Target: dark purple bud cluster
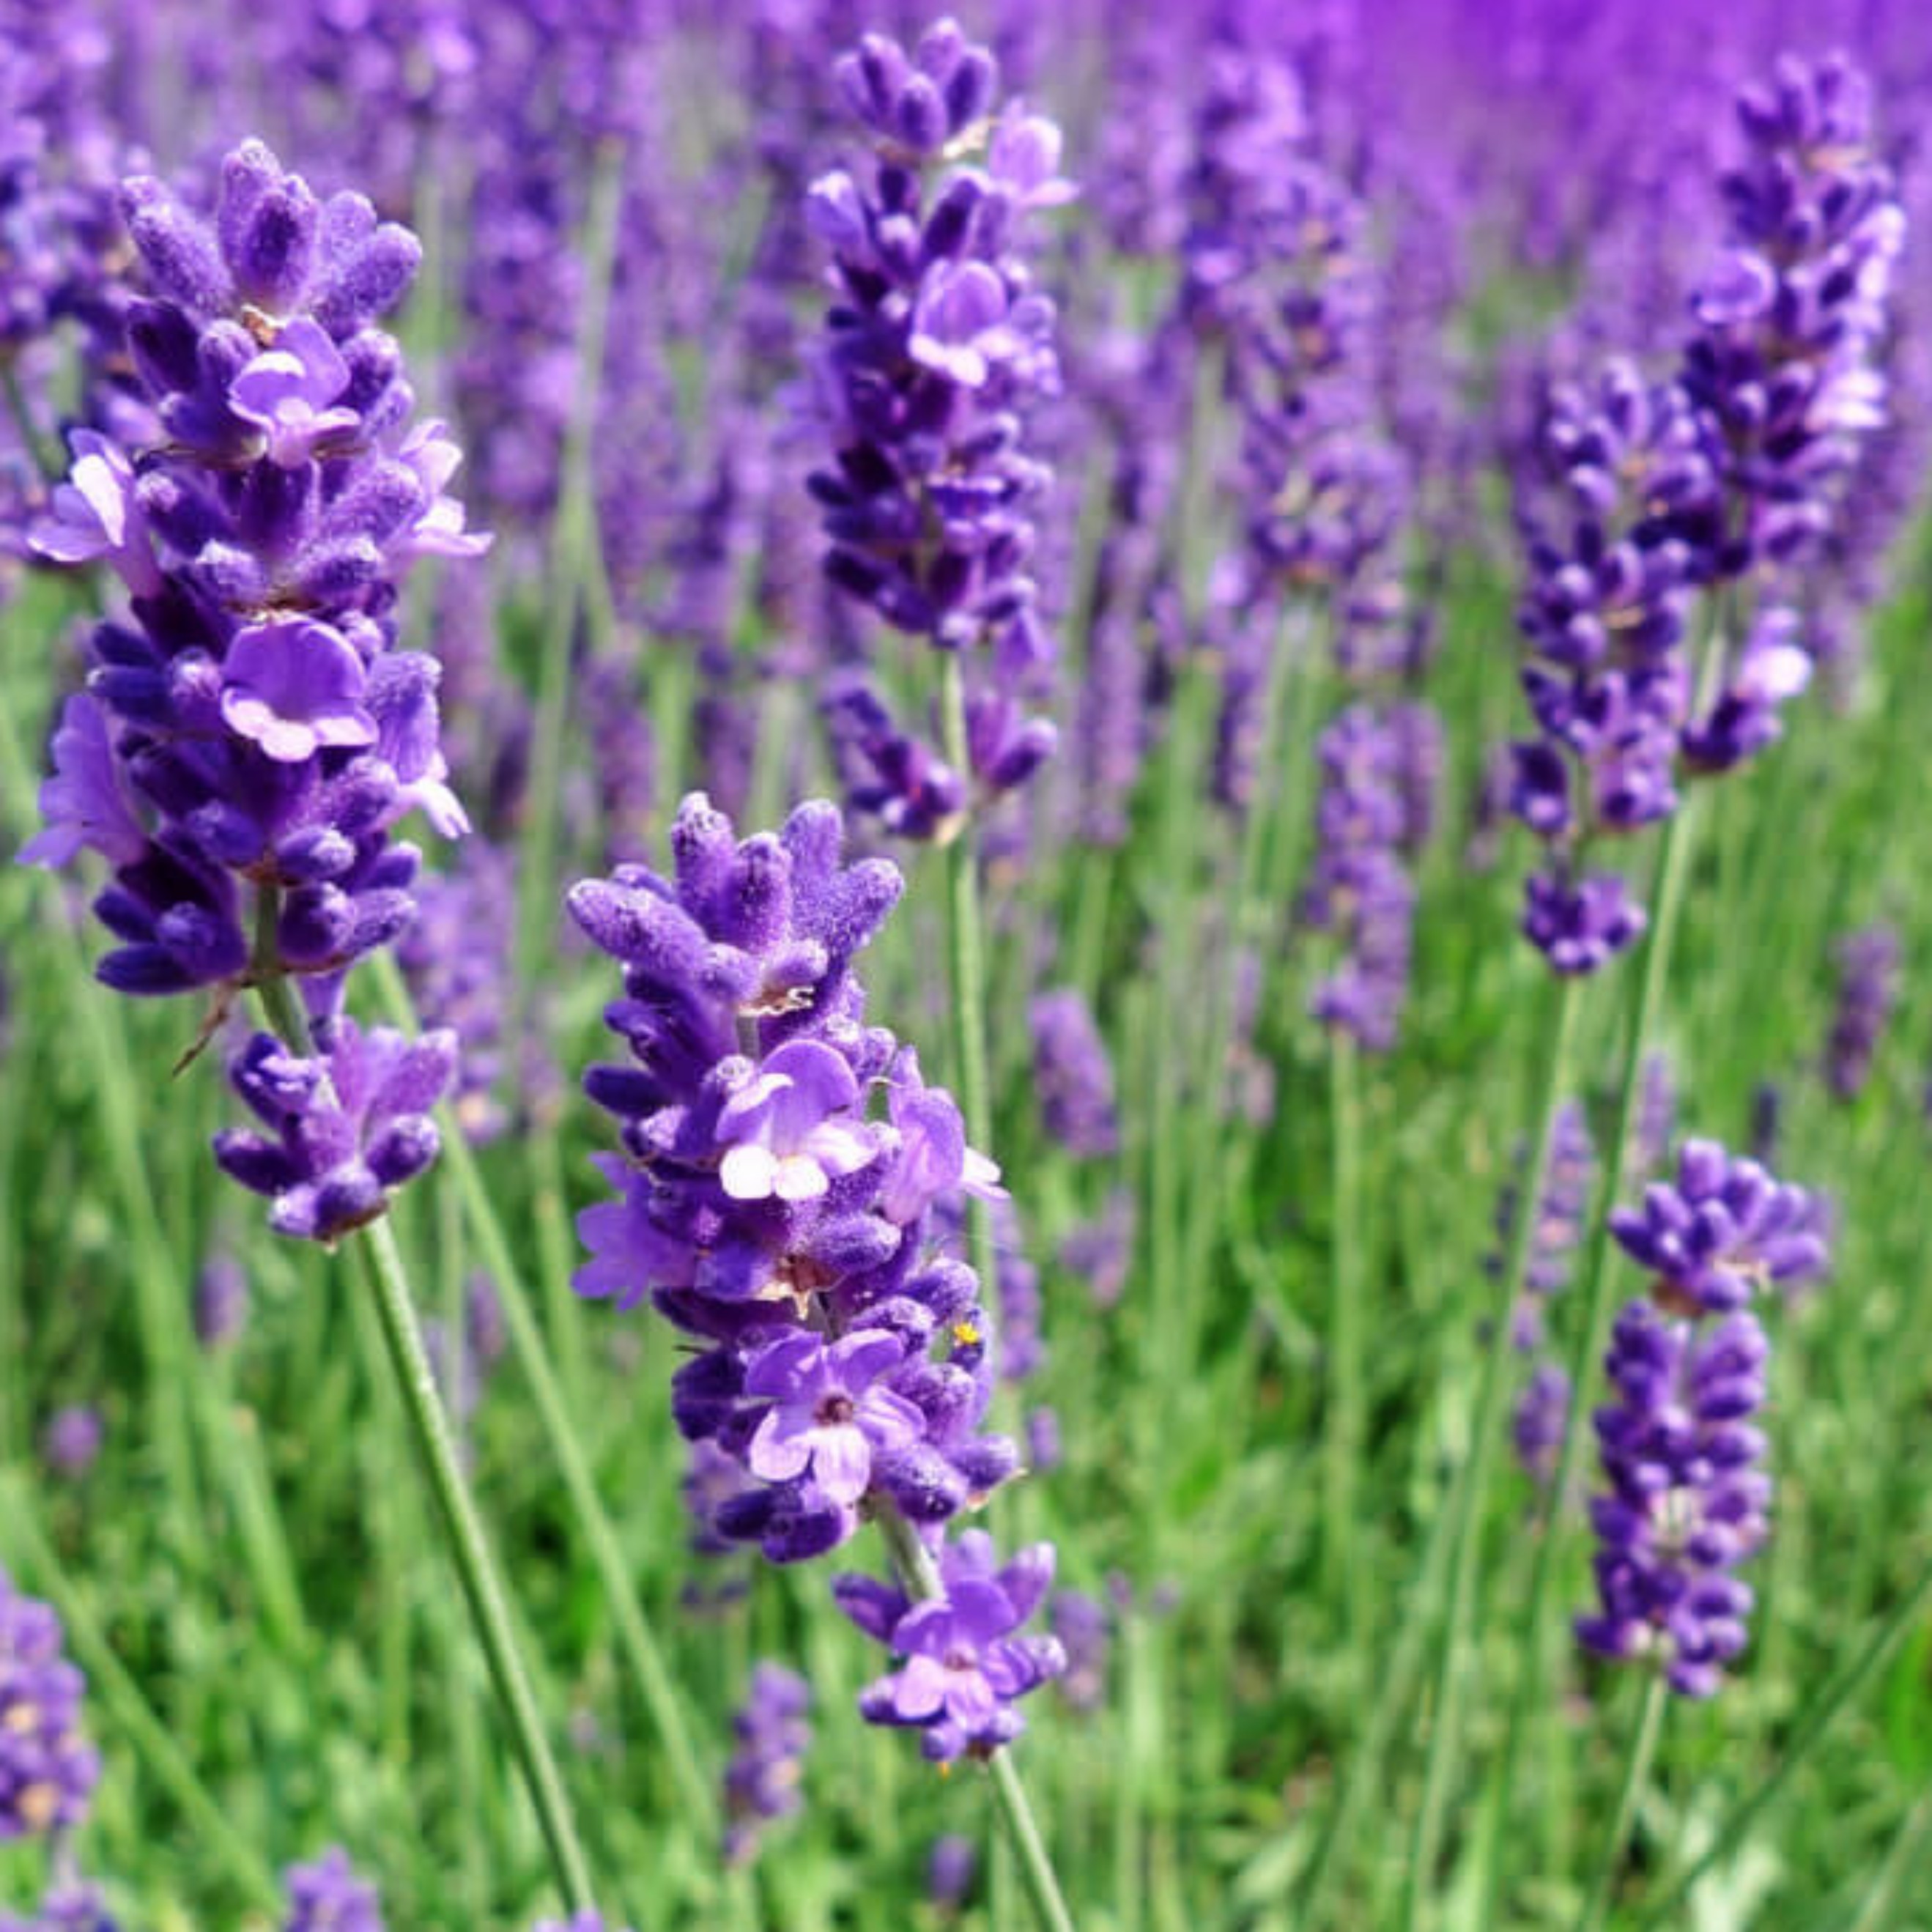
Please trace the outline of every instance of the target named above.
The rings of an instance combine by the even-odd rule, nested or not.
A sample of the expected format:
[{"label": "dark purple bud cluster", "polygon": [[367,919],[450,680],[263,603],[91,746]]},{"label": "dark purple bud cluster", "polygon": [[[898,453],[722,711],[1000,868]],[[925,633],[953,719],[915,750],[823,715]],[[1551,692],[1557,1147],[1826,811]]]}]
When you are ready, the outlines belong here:
[{"label": "dark purple bud cluster", "polygon": [[[1058,387],[1053,304],[1034,289],[1021,248],[1027,214],[1066,201],[1074,190],[1058,173],[1061,136],[1054,124],[1011,104],[995,118],[998,72],[992,56],[946,20],[928,30],[909,54],[886,37],[868,34],[836,67],[848,106],[873,136],[875,153],[864,176],[840,169],[814,184],[807,212],[832,255],[836,292],[814,381],[837,463],[809,478],[830,541],[826,567],[833,583],[902,632],[975,657],[968,695],[971,771],[944,778],[998,793],[1022,784],[1054,748],[1051,724],[1021,716],[1053,656],[1030,571],[1036,510],[1050,477],[1024,445],[1028,413]],[[878,721],[848,740],[871,760],[877,777],[853,802],[898,791],[898,830],[923,836],[934,829],[928,764],[891,725],[874,693]]]},{"label": "dark purple bud cluster", "polygon": [[1755,1160],[1732,1157],[1714,1142],[1692,1139],[1680,1148],[1676,1182],[1654,1184],[1646,1189],[1641,1209],[1616,1208],[1610,1218],[1611,1233],[1631,1258],[1656,1274],[1659,1304],[1683,1312],[1726,1313],[1748,1306],[1754,1296],[1774,1286],[1789,1289],[1822,1274],[1828,1258],[1820,1230],[1820,1200],[1802,1188],[1778,1182]]},{"label": "dark purple bud cluster", "polygon": [[1834,1098],[1848,1102],[1856,1098],[1869,1078],[1877,1042],[1898,999],[1903,956],[1898,935],[1891,927],[1878,924],[1849,934],[1836,948],[1839,971],[1837,1007],[1827,1046],[1826,1069],[1828,1085]]},{"label": "dark purple bud cluster", "polygon": [[0,1569],[0,1840],[48,1838],[76,1826],[86,1817],[100,1768],[98,1756],[80,1732],[79,1720],[85,1679],[64,1654],[62,1623],[50,1606],[20,1592]]},{"label": "dark purple bud cluster", "polygon": [[[972,1270],[946,1252],[934,1208],[959,1191],[997,1196],[997,1169],[966,1144],[957,1104],[922,1082],[914,1053],[866,1021],[852,962],[896,903],[903,882],[885,860],[843,864],[841,814],[829,803],[801,806],[780,833],[738,840],[730,824],[699,794],[685,801],[673,826],[671,878],[632,866],[573,888],[569,905],[585,933],[624,965],[625,992],[606,1017],[632,1050],[631,1064],[592,1067],[586,1090],[622,1123],[624,1156],[600,1162],[620,1198],[585,1211],[579,1229],[592,1256],[576,1277],[580,1292],[631,1306],[644,1297],[702,1345],[674,1378],[674,1416],[688,1441],[713,1444],[739,1466],[742,1484],[722,1494],[710,1527],[725,1540],[754,1544],[778,1562],[811,1558],[846,1541],[864,1518],[890,1510],[938,1548],[946,1522],[1016,1472],[1016,1445],[978,1432],[993,1388],[992,1327]],[[938,1755],[1002,1743],[1019,1725],[1002,1700],[973,1724],[948,1728],[940,1706],[890,1720],[932,1722]],[[977,1579],[964,1606],[926,1604],[921,1642],[936,1616],[955,1612],[979,1630],[990,1615]]]},{"label": "dark purple bud cluster", "polygon": [[339,1848],[332,1848],[314,1863],[290,1868],[284,1874],[286,1915],[280,1932],[384,1932],[376,1888],[354,1872],[346,1852]]},{"label": "dark purple bud cluster", "polygon": [[1680,1150],[1677,1184],[1647,1188],[1642,1210],[1613,1210],[1610,1231],[1628,1254],[1657,1276],[1650,1295],[1630,1304],[1618,1318],[1605,1366],[1616,1398],[1594,1417],[1608,1491],[1592,1500],[1599,1610],[1576,1620],[1580,1641],[1605,1657],[1651,1660],[1680,1695],[1710,1696],[1746,1643],[1751,1592],[1731,1573],[1763,1544],[1771,1484],[1761,1468],[1766,1438],[1750,1420],[1765,1402],[1768,1342],[1748,1304],[1758,1293],[1814,1279],[1827,1264],[1816,1202],[1802,1189],[1778,1182],[1754,1162],[1730,1157],[1717,1143],[1692,1140]]},{"label": "dark purple bud cluster", "polygon": [[[393,831],[417,808],[446,837],[466,830],[439,746],[435,661],[395,646],[399,575],[417,556],[473,556],[484,547],[445,489],[459,454],[437,423],[416,423],[397,344],[374,323],[404,293],[420,257],[416,239],[350,193],[321,200],[254,141],[227,156],[212,220],[191,216],[151,178],[124,184],[123,211],[154,294],[130,305],[128,344],[160,425],[160,441],[129,455],[92,430],[74,433],[74,469],[33,536],[42,554],[70,564],[106,558],[128,590],[131,614],[95,628],[86,688],[67,702],[40,802],[46,826],[22,856],[56,865],[91,847],[114,868],[94,909],[120,944],[98,968],[107,984],[136,994],[210,988],[220,1008],[238,988],[298,975],[322,1036],[322,1058],[302,1064],[258,1040],[236,1064],[237,1084],[284,1143],[280,1166],[237,1142],[224,1162],[278,1198],[278,1225],[322,1239],[381,1209],[382,1192],[434,1156],[434,1134],[402,1127],[378,1092],[327,1101],[332,1078],[380,1048],[333,1034],[346,969],[408,925],[418,853]],[[323,1208],[290,1205],[299,1189],[322,1190]],[[371,1105],[366,1146],[352,1116]],[[436,1096],[412,1090],[410,1117]]]},{"label": "dark purple bud cluster", "polygon": [[812,1738],[808,1718],[812,1702],[809,1686],[796,1672],[767,1660],[755,1666],[747,1700],[733,1720],[737,1746],[724,1774],[727,1827],[724,1852],[728,1864],[744,1864],[756,1855],[763,1826],[796,1812],[802,1804],[800,1784],[802,1762]]}]

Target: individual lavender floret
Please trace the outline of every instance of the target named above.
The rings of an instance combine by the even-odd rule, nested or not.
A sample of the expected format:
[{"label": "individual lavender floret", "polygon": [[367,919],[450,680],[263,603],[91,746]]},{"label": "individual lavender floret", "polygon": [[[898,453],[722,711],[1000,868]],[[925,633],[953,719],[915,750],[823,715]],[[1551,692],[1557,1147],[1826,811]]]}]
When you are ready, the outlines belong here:
[{"label": "individual lavender floret", "polygon": [[92,1406],[76,1404],[62,1407],[49,1420],[42,1435],[42,1451],[46,1463],[56,1474],[70,1478],[85,1474],[98,1458],[103,1443],[104,1429],[100,1412]]},{"label": "individual lavender floret", "polygon": [[203,1348],[212,1350],[222,1347],[237,1337],[248,1316],[249,1287],[247,1274],[238,1262],[226,1255],[214,1256],[203,1265],[197,1280],[194,1318],[196,1336]]},{"label": "individual lavender floret", "polygon": [[1600,1544],[1594,1563],[1600,1610],[1576,1619],[1579,1641],[1604,1657],[1653,1660],[1679,1695],[1706,1698],[1720,1688],[1724,1667],[1744,1649],[1752,1592],[1730,1573],[1763,1544],[1771,1484],[1760,1469],[1765,1438],[1749,1420],[1763,1404],[1768,1345],[1755,1316],[1736,1311],[1704,1328],[1639,1300],[1619,1316],[1605,1364],[1616,1399],[1594,1418],[1610,1491],[1593,1499],[1591,1514]]},{"label": "individual lavender floret", "polygon": [[1119,1124],[1112,1064],[1088,1004],[1077,989],[1067,987],[1040,994],[1030,1006],[1034,1081],[1048,1136],[1070,1152],[1082,1157],[1102,1157],[1119,1150]]},{"label": "individual lavender floret", "polygon": [[1022,783],[1053,747],[1052,727],[1018,716],[1052,655],[1030,569],[1036,510],[1051,478],[1023,444],[1027,415],[1058,386],[1053,304],[1034,290],[1018,244],[1028,212],[1064,202],[1073,191],[1058,176],[1059,130],[1013,105],[993,118],[998,74],[992,56],[946,20],[926,31],[910,57],[886,37],[870,34],[837,64],[847,103],[874,137],[874,157],[865,176],[838,170],[814,184],[807,212],[832,254],[836,296],[815,376],[819,405],[836,448],[836,464],[809,478],[824,514],[830,580],[896,628],[950,651],[974,652],[968,696],[974,778],[994,793]]},{"label": "individual lavender floret", "polygon": [[809,1688],[802,1678],[781,1665],[766,1660],[757,1664],[746,1702],[733,1720],[737,1746],[724,1774],[727,1822],[724,1850],[728,1864],[742,1864],[755,1856],[763,1826],[798,1811],[802,1802],[800,1787],[803,1759],[812,1739],[808,1718],[812,1701]]},{"label": "individual lavender floret", "polygon": [[1012,1634],[1037,1608],[1052,1582],[1054,1555],[1050,1545],[1033,1545],[996,1570],[990,1537],[976,1530],[963,1534],[939,1559],[943,1594],[915,1604],[904,1592],[863,1578],[844,1576],[834,1582],[835,1597],[849,1618],[905,1660],[900,1669],[880,1678],[861,1694],[860,1708],[870,1721],[920,1730],[922,1754],[940,1762],[968,1754],[983,1757],[1020,1736],[1025,1726],[1015,1702],[1063,1672],[1067,1660],[1057,1637],[1016,1637]]},{"label": "individual lavender floret", "polygon": [[77,1728],[85,1679],[64,1655],[62,1626],[52,1608],[19,1592],[0,1568],[0,1840],[50,1836],[78,1825],[86,1817],[99,1772],[99,1756]]},{"label": "individual lavender floret", "polygon": [[354,1873],[345,1851],[332,1847],[314,1863],[290,1868],[284,1875],[286,1913],[281,1932],[384,1932],[376,1887]]},{"label": "individual lavender floret", "polygon": [[1660,1305],[1678,1312],[1726,1312],[1746,1306],[1756,1294],[1774,1285],[1789,1288],[1820,1275],[1828,1259],[1811,1196],[1802,1188],[1778,1182],[1754,1160],[1732,1158],[1716,1142],[1694,1139],[1682,1144],[1675,1184],[1658,1183],[1646,1188],[1642,1209],[1613,1208],[1609,1220],[1612,1234],[1634,1261],[1655,1273]]},{"label": "individual lavender floret", "polygon": [[977,1850],[972,1840],[958,1834],[945,1834],[934,1840],[927,1858],[926,1891],[928,1899],[944,1912],[955,1912],[964,1904],[972,1888],[977,1868]]},{"label": "individual lavender floret", "polygon": [[271,1034],[258,1033],[235,1058],[230,1069],[235,1088],[274,1136],[239,1130],[225,1130],[214,1138],[217,1163],[241,1184],[273,1198],[271,1225],[282,1233],[328,1244],[385,1212],[388,1192],[427,1168],[439,1151],[439,1132],[430,1114],[449,1084],[455,1064],[455,1036],[446,1030],[411,1041],[392,1029],[378,1027],[365,1034],[346,1016],[334,1024],[331,1043],[315,1058],[301,1058]]},{"label": "individual lavender floret", "polygon": [[1880,924],[1849,934],[1835,949],[1840,970],[1836,1010],[1827,1048],[1826,1064],[1828,1084],[1834,1098],[1847,1102],[1856,1098],[1868,1078],[1877,1042],[1897,999],[1903,955],[1898,937],[1892,928]]}]

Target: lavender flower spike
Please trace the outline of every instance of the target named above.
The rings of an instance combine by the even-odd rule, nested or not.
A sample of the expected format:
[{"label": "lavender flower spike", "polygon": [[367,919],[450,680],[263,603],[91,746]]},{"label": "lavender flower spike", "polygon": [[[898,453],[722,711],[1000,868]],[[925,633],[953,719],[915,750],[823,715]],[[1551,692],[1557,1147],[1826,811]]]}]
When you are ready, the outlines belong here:
[{"label": "lavender flower spike", "polygon": [[[591,940],[623,964],[625,994],[606,1013],[631,1058],[590,1070],[586,1090],[620,1122],[623,1156],[599,1162],[619,1197],[585,1211],[578,1226],[592,1257],[576,1277],[580,1292],[630,1306],[644,1297],[699,1344],[674,1377],[673,1417],[704,1454],[705,1541],[755,1544],[773,1562],[799,1562],[845,1543],[865,1520],[891,1514],[934,1551],[949,1595],[920,1606],[886,1585],[870,1585],[868,1630],[909,1658],[905,1671],[864,1706],[878,1721],[918,1724],[937,1756],[994,1748],[1018,1730],[1010,1702],[1058,1668],[1058,1646],[1009,1635],[1039,1603],[1051,1556],[1034,1552],[996,1576],[982,1538],[941,1548],[946,1523],[1018,1472],[1016,1445],[980,1430],[992,1394],[993,1324],[973,1271],[949,1252],[962,1193],[998,1194],[997,1168],[967,1145],[956,1104],[922,1079],[915,1055],[866,1018],[853,962],[897,901],[900,875],[882,860],[842,863],[842,820],[830,805],[801,806],[779,834],[742,839],[700,794],[686,799],[672,828],[673,876],[632,866],[572,890],[570,910]],[[952,1671],[962,1644],[983,1661]]]},{"label": "lavender flower spike", "polygon": [[291,1868],[286,1874],[286,1914],[281,1932],[384,1932],[376,1888],[356,1874],[345,1852],[333,1847],[315,1863]]},{"label": "lavender flower spike", "polygon": [[0,1840],[50,1836],[78,1825],[86,1817],[99,1772],[98,1756],[79,1732],[78,1721],[84,1682],[80,1671],[64,1658],[61,1622],[50,1606],[16,1590],[3,1570],[0,1570]]},{"label": "lavender flower spike", "polygon": [[1594,1562],[1600,1610],[1576,1620],[1580,1641],[1606,1658],[1653,1660],[1679,1695],[1706,1698],[1720,1688],[1724,1667],[1743,1650],[1753,1593],[1729,1573],[1763,1544],[1770,1482],[1758,1469],[1765,1439],[1748,1419],[1763,1403],[1768,1346],[1756,1318],[1746,1312],[1730,1315],[1700,1337],[1689,1320],[1661,1316],[1647,1301],[1636,1301],[1620,1316],[1605,1366],[1618,1400],[1596,1416],[1609,1491],[1591,1504],[1600,1548]]},{"label": "lavender flower spike", "polygon": [[724,1849],[728,1863],[742,1864],[755,1854],[760,1826],[796,1812],[802,1803],[800,1786],[802,1760],[812,1740],[810,1688],[802,1678],[781,1665],[765,1660],[756,1666],[746,1701],[734,1720],[738,1746],[725,1772],[725,1802],[729,1820]]}]

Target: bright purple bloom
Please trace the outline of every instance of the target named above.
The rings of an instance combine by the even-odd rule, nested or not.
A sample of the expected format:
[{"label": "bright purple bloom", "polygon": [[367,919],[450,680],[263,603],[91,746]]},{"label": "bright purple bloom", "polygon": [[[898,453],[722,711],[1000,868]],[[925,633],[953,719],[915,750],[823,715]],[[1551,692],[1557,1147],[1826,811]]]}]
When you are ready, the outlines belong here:
[{"label": "bright purple bloom", "polygon": [[767,1660],[755,1666],[748,1697],[733,1721],[738,1744],[725,1772],[724,1793],[728,1821],[724,1852],[728,1864],[742,1864],[756,1855],[762,1826],[800,1809],[802,1761],[812,1738],[808,1719],[812,1701],[809,1687],[799,1675]]},{"label": "bright purple bloom", "polygon": [[333,1847],[314,1863],[290,1868],[284,1874],[286,1913],[280,1932],[384,1932],[376,1888],[353,1871],[346,1852]]},{"label": "bright purple bloom", "polygon": [[33,525],[28,536],[33,550],[52,561],[72,565],[106,557],[135,596],[150,596],[160,588],[161,581],[133,469],[123,449],[94,430],[81,428],[70,433],[74,460],[68,480],[54,488],[48,515]]},{"label": "bright purple bloom", "polygon": [[19,854],[20,862],[64,866],[83,848],[95,850],[117,866],[136,864],[147,851],[147,839],[130,799],[124,777],[116,758],[106,713],[89,694],[81,692],[67,698],[53,741],[56,772],[40,784],[38,802],[44,827]]},{"label": "bright purple bloom", "polygon": [[230,1071],[236,1089],[274,1137],[235,1129],[218,1133],[213,1143],[218,1165],[244,1186],[273,1198],[271,1224],[282,1233],[329,1244],[386,1210],[388,1193],[428,1167],[439,1149],[438,1130],[429,1115],[448,1084],[454,1068],[455,1036],[445,1030],[412,1041],[386,1027],[364,1032],[346,1016],[334,1024],[332,1043],[314,1058],[300,1058],[272,1035],[258,1033],[235,1059]]},{"label": "bright purple bloom", "polygon": [[790,1041],[766,1058],[759,1072],[726,1100],[718,1112],[717,1138],[725,1150],[719,1166],[719,1180],[726,1194],[741,1202],[777,1199],[794,1203],[820,1199],[829,1192],[832,1181],[862,1168],[876,1157],[877,1147],[862,1126],[838,1116],[848,1114],[859,1096],[857,1085],[848,1063],[836,1052],[809,1040]]},{"label": "bright purple bloom", "polygon": [[874,1453],[905,1448],[922,1434],[924,1418],[916,1406],[878,1382],[904,1360],[901,1338],[883,1331],[860,1330],[827,1346],[806,1334],[782,1334],[747,1361],[745,1394],[772,1400],[752,1438],[746,1459],[753,1473],[769,1482],[784,1482],[808,1473],[816,1488],[832,1502],[844,1507],[856,1504],[872,1483]]},{"label": "bright purple bloom", "polygon": [[[592,1258],[576,1278],[580,1292],[632,1304],[645,1295],[699,1344],[674,1376],[673,1417],[700,1455],[690,1485],[705,1545],[754,1543],[774,1562],[803,1561],[846,1541],[864,1518],[890,1508],[935,1543],[945,1522],[1018,1472],[1017,1447],[979,1430],[992,1394],[993,1330],[973,1272],[947,1252],[955,1231],[940,1211],[959,1191],[997,1192],[992,1165],[967,1148],[956,1103],[920,1080],[916,1059],[883,1029],[867,1025],[852,963],[898,896],[899,874],[882,860],[843,864],[840,814],[826,804],[800,807],[780,834],[739,841],[729,821],[694,794],[674,824],[671,878],[634,866],[573,888],[569,907],[584,932],[624,965],[624,994],[606,1016],[632,1052],[628,1064],[592,1067],[586,1089],[621,1123],[624,1156],[598,1162],[620,1193],[580,1220]],[[970,1537],[939,1556],[947,1584],[992,1573]],[[882,1641],[911,1607],[902,1594],[866,1585],[891,1612],[873,1619]],[[1038,1602],[1029,1558],[1014,1570],[1017,1622]],[[868,1120],[868,1101],[883,1087],[890,1120]]]},{"label": "bright purple bloom", "polygon": [[62,1627],[52,1608],[19,1592],[0,1569],[0,1840],[47,1837],[79,1825],[86,1816],[100,1768],[98,1755],[80,1733],[79,1720],[85,1679],[64,1655]]},{"label": "bright purple bloom", "polygon": [[1682,1144],[1676,1184],[1656,1183],[1645,1190],[1642,1209],[1613,1208],[1610,1224],[1613,1237],[1634,1261],[1657,1274],[1660,1304],[1678,1310],[1723,1313],[1746,1307],[1756,1295],[1774,1286],[1792,1286],[1822,1274],[1828,1257],[1816,1226],[1813,1198],[1802,1188],[1778,1182],[1754,1160],[1732,1158],[1716,1142],[1693,1139]]},{"label": "bright purple bloom", "polygon": [[311,319],[298,317],[280,330],[273,347],[259,352],[231,381],[227,395],[233,414],[257,428],[264,435],[264,452],[270,461],[284,470],[298,470],[318,454],[330,453],[329,445],[346,443],[359,431],[362,422],[356,410],[337,404],[351,380],[349,366],[326,332]]},{"label": "bright purple bloom", "polygon": [[278,618],[237,631],[225,663],[221,703],[222,718],[239,736],[255,741],[270,758],[284,764],[303,764],[323,748],[362,748],[375,742],[377,726],[363,703],[367,682],[362,659],[345,638],[327,624],[298,617]]}]

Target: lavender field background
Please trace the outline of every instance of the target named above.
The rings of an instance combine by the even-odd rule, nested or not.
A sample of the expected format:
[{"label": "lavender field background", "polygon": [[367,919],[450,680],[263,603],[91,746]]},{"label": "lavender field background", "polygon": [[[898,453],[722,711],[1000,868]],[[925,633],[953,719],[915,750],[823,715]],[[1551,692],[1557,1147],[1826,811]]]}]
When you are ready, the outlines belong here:
[{"label": "lavender field background", "polygon": [[0,0],[0,1932],[1018,1929],[1124,1932],[1932,1928],[1932,1029],[1918,976],[1930,957],[1932,14],[1909,4],[1119,6],[569,0]]}]

